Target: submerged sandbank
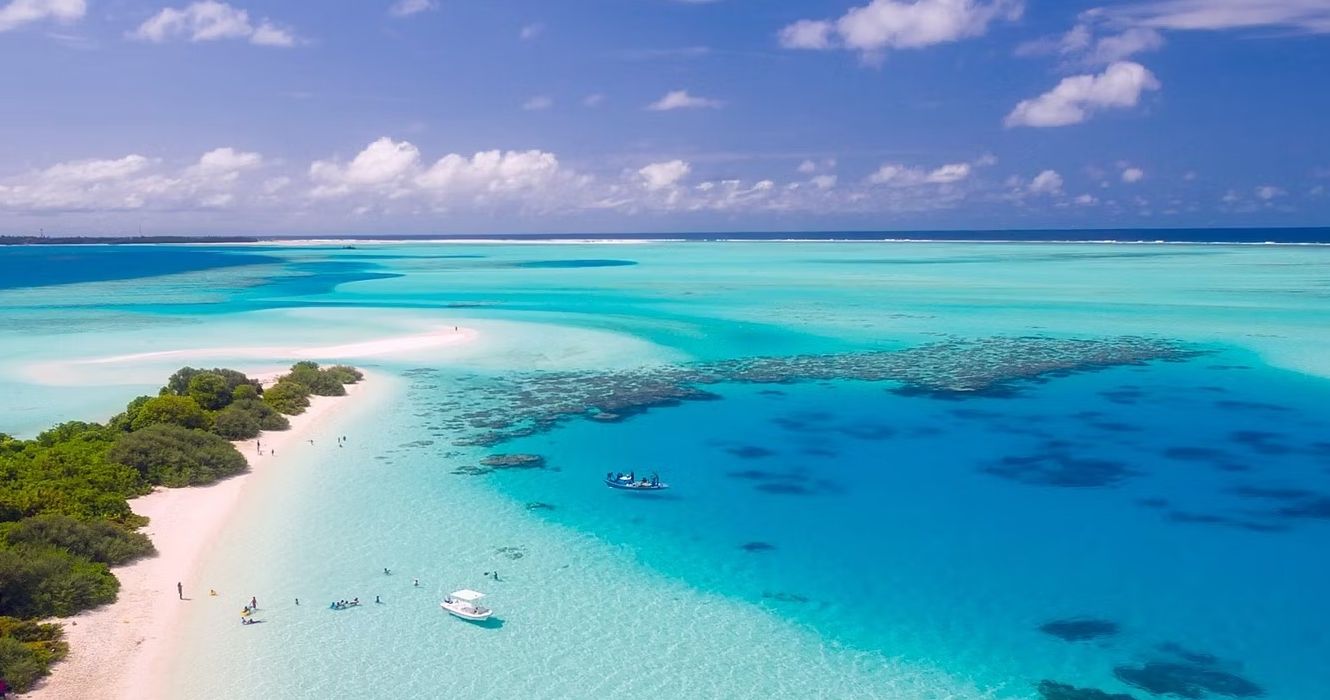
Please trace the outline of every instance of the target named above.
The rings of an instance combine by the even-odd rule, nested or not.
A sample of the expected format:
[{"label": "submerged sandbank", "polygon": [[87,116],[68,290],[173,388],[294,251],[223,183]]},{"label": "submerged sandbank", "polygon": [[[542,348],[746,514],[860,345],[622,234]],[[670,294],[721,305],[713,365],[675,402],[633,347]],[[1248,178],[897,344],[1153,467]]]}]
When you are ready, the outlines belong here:
[{"label": "submerged sandbank", "polygon": [[[311,440],[334,439],[320,432],[337,408],[350,405],[349,396],[361,403],[375,394],[375,378],[368,374],[363,382],[347,386],[347,397],[310,397],[310,406],[304,413],[291,417],[288,431],[262,433],[259,439],[234,442],[249,464],[249,471],[208,486],[156,490],[150,494],[129,501],[132,511],[151,520],[143,530],[152,540],[158,554],[112,570],[122,585],[114,603],[61,620],[70,649],[67,659],[55,666],[50,676],[25,697],[46,700],[99,697],[143,700],[164,697],[159,685],[185,605],[209,597],[209,590],[197,582],[197,567],[259,475],[282,464],[278,458],[297,453]],[[176,583],[183,583],[184,602],[178,599]],[[276,376],[257,376],[267,384]]]}]

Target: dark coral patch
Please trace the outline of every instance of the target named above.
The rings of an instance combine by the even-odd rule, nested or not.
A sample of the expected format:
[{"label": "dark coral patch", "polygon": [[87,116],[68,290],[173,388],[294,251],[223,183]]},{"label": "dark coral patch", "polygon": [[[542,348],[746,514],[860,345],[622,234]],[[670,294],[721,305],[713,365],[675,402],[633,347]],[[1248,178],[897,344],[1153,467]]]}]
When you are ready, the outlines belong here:
[{"label": "dark coral patch", "polygon": [[1248,410],[1278,412],[1288,412],[1292,410],[1285,406],[1267,403],[1259,402],[1236,400],[1221,400],[1213,403],[1217,407],[1229,410]]},{"label": "dark coral patch", "polygon": [[1239,698],[1256,697],[1264,694],[1263,689],[1251,681],[1230,672],[1217,668],[1211,663],[1159,661],[1151,661],[1139,666],[1119,666],[1114,668],[1114,675],[1124,683],[1156,695],[1170,695],[1191,700],[1199,700],[1209,694]]},{"label": "dark coral patch", "polygon": [[1036,687],[1042,700],[1135,700],[1130,695],[1115,693],[1109,693],[1101,690],[1088,688],[1081,688],[1070,685],[1049,680],[1042,680]]},{"label": "dark coral patch", "polygon": [[752,541],[740,545],[740,548],[745,551],[751,553],[757,553],[771,551],[775,550],[777,548],[773,544],[761,541]]},{"label": "dark coral patch", "polygon": [[1043,452],[1027,456],[1010,456],[1002,458],[999,462],[982,468],[983,472],[1020,483],[1073,488],[1088,488],[1110,486],[1136,474],[1122,463],[1106,459],[1073,457],[1055,446]]},{"label": "dark coral patch", "polygon": [[1073,618],[1051,621],[1040,626],[1039,630],[1045,633],[1070,642],[1084,641],[1116,635],[1119,630],[1118,624],[1111,621],[1092,618]]},{"label": "dark coral patch", "polygon": [[757,459],[769,457],[777,453],[765,447],[744,445],[726,449],[726,451],[738,457],[745,459]]}]

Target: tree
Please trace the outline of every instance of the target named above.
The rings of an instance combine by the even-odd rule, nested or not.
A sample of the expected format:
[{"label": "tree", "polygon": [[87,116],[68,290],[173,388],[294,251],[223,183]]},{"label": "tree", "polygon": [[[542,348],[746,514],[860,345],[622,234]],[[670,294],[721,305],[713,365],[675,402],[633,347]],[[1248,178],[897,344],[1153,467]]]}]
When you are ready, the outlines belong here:
[{"label": "tree", "polygon": [[232,402],[257,399],[260,393],[257,387],[253,384],[246,383],[238,386],[232,391]]},{"label": "tree", "polygon": [[24,547],[12,549],[0,549],[0,615],[28,618],[71,615],[84,610],[114,601],[120,584],[106,566],[52,547]]},{"label": "tree", "polygon": [[269,431],[274,430],[280,431],[289,429],[290,425],[286,417],[277,411],[273,407],[261,400],[236,400],[227,410],[233,409],[247,413],[257,421],[261,430]]},{"label": "tree", "polygon": [[225,439],[213,434],[169,424],[158,424],[120,436],[106,455],[109,460],[135,468],[146,483],[176,487],[207,484],[243,471],[248,467],[245,458]]},{"label": "tree", "polygon": [[209,424],[209,418],[200,405],[191,397],[166,394],[151,398],[141,404],[131,422],[131,429],[137,431],[152,425],[169,424],[189,428],[206,428]]},{"label": "tree", "polygon": [[190,379],[187,390],[187,395],[195,401],[198,405],[207,410],[220,410],[232,401],[231,390],[222,376],[212,372],[200,372]]},{"label": "tree", "polygon": [[361,371],[353,367],[345,365],[336,365],[331,367],[326,368],[324,372],[330,375],[342,384],[354,384],[364,379],[364,376]]},{"label": "tree", "polygon": [[48,673],[50,665],[65,657],[69,647],[62,639],[62,629],[56,624],[24,621],[8,617],[0,617],[0,677],[10,684],[10,691],[25,692],[41,677]]},{"label": "tree", "polygon": [[205,371],[205,370],[189,367],[183,367],[170,376],[165,387],[166,390],[175,395],[186,395],[188,391],[188,387],[190,382],[194,376]]},{"label": "tree", "polygon": [[240,440],[253,438],[259,434],[261,429],[260,420],[253,414],[232,404],[216,414],[214,418],[213,431],[218,435],[229,440]]}]

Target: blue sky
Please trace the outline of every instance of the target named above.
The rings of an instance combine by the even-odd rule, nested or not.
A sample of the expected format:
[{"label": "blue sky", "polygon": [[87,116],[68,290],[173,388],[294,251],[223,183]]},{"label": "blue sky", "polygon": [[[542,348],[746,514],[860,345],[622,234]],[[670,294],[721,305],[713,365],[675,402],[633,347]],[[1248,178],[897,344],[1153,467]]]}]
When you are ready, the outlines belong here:
[{"label": "blue sky", "polygon": [[369,0],[324,2],[89,0],[0,0],[0,231],[64,233],[444,233],[1327,225],[1330,217],[1330,0],[1135,0],[1109,3],[1072,0]]}]

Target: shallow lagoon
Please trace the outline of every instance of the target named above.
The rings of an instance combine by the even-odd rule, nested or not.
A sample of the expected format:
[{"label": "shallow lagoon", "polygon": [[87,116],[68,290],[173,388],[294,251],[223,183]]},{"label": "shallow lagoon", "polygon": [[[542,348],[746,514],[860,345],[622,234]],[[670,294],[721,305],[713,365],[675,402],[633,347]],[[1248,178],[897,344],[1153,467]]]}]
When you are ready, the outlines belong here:
[{"label": "shallow lagoon", "polygon": [[[1181,665],[1193,678],[1226,674],[1253,682],[1270,698],[1316,698],[1319,665],[1330,645],[1316,621],[1328,619],[1323,501],[1330,489],[1326,365],[1330,254],[1320,247],[749,243],[513,246],[225,247],[215,253],[262,256],[254,263],[0,291],[5,324],[0,384],[12,397],[0,428],[23,434],[60,418],[103,418],[181,362],[70,364],[152,349],[334,344],[457,323],[482,330],[482,342],[441,356],[369,360],[392,384],[382,402],[341,416],[350,447],[315,446],[271,477],[211,556],[197,585],[273,600],[270,625],[241,630],[224,604],[192,614],[170,684],[194,697],[309,696],[352,690],[477,697],[1034,697],[1043,678],[1146,698],[1176,679],[1158,671]],[[1211,353],[1185,362],[1122,367],[1022,384],[1016,397],[956,399],[894,394],[885,382],[708,385],[720,400],[686,402],[610,423],[580,420],[491,448],[455,446],[457,414],[485,404],[485,382],[517,372],[603,369],[745,357],[892,350],[952,339],[1035,335],[1097,339],[1127,334],[1182,341]],[[454,585],[488,590],[505,624],[480,631],[441,616],[436,600]],[[598,487],[605,471],[657,467],[676,487],[665,499],[645,500]],[[547,468],[469,476],[452,472],[497,451],[542,454]],[[1117,632],[1073,642],[1039,630],[1052,620],[1107,619]],[[378,594],[386,605],[335,613],[308,602]],[[74,366],[81,385],[52,387],[49,380]],[[103,249],[109,264],[134,249]]]}]

